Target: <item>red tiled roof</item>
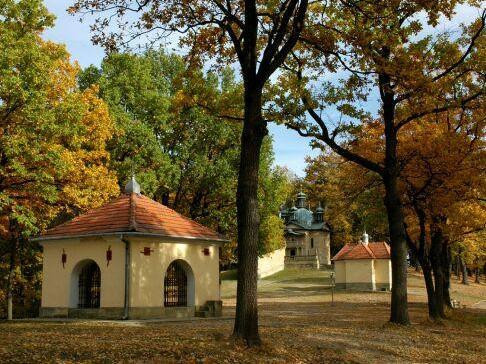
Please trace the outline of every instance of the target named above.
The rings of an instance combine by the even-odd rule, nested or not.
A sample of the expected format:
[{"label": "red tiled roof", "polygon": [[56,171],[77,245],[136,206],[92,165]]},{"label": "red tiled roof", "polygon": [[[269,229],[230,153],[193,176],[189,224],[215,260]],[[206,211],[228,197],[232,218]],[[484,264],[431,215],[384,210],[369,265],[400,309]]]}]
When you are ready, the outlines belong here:
[{"label": "red tiled roof", "polygon": [[374,243],[369,243],[368,245],[373,252],[373,253],[376,257],[376,259],[390,259],[391,256],[390,251],[390,246],[385,242],[372,242]]},{"label": "red tiled roof", "polygon": [[113,201],[99,208],[90,211],[54,228],[49,230],[39,238],[45,240],[52,238],[113,233],[120,233],[129,232],[152,234],[170,237],[191,238],[209,240],[225,240],[222,236],[210,229],[145,196],[135,193],[122,195]]},{"label": "red tiled roof", "polygon": [[385,242],[372,242],[365,244],[361,243],[349,243],[344,246],[332,259],[333,261],[344,260],[371,259],[390,259],[390,249],[389,245]]}]

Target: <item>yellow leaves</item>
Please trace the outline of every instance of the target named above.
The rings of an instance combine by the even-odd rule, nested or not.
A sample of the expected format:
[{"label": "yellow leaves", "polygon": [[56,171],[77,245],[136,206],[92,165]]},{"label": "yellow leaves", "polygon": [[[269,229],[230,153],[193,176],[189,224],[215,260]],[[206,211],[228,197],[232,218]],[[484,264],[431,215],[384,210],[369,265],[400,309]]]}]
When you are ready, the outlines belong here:
[{"label": "yellow leaves", "polygon": [[171,107],[177,110],[178,108],[182,109],[191,105],[193,100],[192,99],[184,90],[180,89],[179,91],[178,89],[172,99]]},{"label": "yellow leaves", "polygon": [[86,128],[86,142],[89,142],[90,147],[95,148],[100,150],[104,150],[105,142],[112,137],[115,128],[114,123],[110,117],[108,107],[104,101],[98,97],[98,86],[93,86],[82,92],[81,101],[86,107],[86,111],[81,122]]},{"label": "yellow leaves", "polygon": [[111,198],[119,194],[119,189],[115,172],[108,169],[108,165],[110,157],[106,149],[106,142],[111,138],[114,131],[114,124],[109,115],[108,106],[97,96],[98,88],[94,86],[76,95],[76,99],[83,107],[83,113],[78,123],[85,128],[78,138],[77,147],[64,150],[62,157],[66,167],[66,174],[67,178],[62,190],[64,200],[83,210],[100,206]]},{"label": "yellow leaves", "polygon": [[71,181],[63,187],[62,193],[64,201],[72,201],[75,206],[82,210],[86,210],[98,207],[102,205],[111,198],[119,194],[119,189],[117,181],[116,174],[103,165],[98,165],[87,167],[80,162],[79,169],[75,169],[71,175]]}]

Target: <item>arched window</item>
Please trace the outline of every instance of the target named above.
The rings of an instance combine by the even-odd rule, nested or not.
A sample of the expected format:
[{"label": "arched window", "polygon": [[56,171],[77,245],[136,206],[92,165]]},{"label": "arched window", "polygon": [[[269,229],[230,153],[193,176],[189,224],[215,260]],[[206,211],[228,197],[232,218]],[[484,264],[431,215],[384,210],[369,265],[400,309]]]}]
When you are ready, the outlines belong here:
[{"label": "arched window", "polygon": [[101,274],[100,270],[98,266],[95,262],[91,261],[83,266],[79,275],[78,287],[79,289],[78,304],[78,308],[100,308],[100,294]]},{"label": "arched window", "polygon": [[182,265],[177,261],[173,261],[169,266],[166,273],[164,281],[164,307],[176,307],[187,306],[188,281],[186,273]]}]

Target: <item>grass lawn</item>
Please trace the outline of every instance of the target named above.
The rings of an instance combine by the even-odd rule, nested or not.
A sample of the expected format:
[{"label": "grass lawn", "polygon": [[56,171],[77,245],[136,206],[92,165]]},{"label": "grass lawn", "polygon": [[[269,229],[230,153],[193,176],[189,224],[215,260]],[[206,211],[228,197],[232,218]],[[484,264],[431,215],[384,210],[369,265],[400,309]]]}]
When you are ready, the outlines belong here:
[{"label": "grass lawn", "polygon": [[72,362],[83,361],[96,362],[129,361],[146,362],[239,362],[254,363],[263,362],[292,363],[347,362],[351,363],[430,362],[486,363],[486,311],[469,308],[473,303],[486,299],[486,284],[463,286],[453,280],[452,295],[467,307],[450,312],[450,319],[438,325],[427,320],[424,290],[421,277],[410,272],[410,311],[412,322],[411,327],[399,327],[388,323],[390,293],[357,293],[337,291],[332,304],[328,272],[302,271],[284,271],[259,281],[260,329],[264,343],[261,348],[249,349],[229,338],[232,329],[235,300],[235,278],[221,281],[225,307],[225,317],[221,319],[183,322],[127,321],[64,321],[60,322],[20,321],[0,323],[0,362]]}]

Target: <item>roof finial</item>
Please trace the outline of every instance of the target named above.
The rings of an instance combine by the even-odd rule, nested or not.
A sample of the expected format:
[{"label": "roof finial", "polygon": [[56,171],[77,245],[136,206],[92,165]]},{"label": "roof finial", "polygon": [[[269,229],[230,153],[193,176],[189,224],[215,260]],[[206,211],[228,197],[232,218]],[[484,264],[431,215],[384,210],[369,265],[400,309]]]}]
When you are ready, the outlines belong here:
[{"label": "roof finial", "polygon": [[136,181],[134,173],[133,172],[131,178],[129,181],[126,185],[125,188],[125,193],[128,194],[135,193],[140,194],[140,186],[138,182]]},{"label": "roof finial", "polygon": [[362,237],[362,241],[364,245],[365,243],[365,245],[369,243],[369,236],[366,232],[366,229],[365,229],[363,234]]}]

